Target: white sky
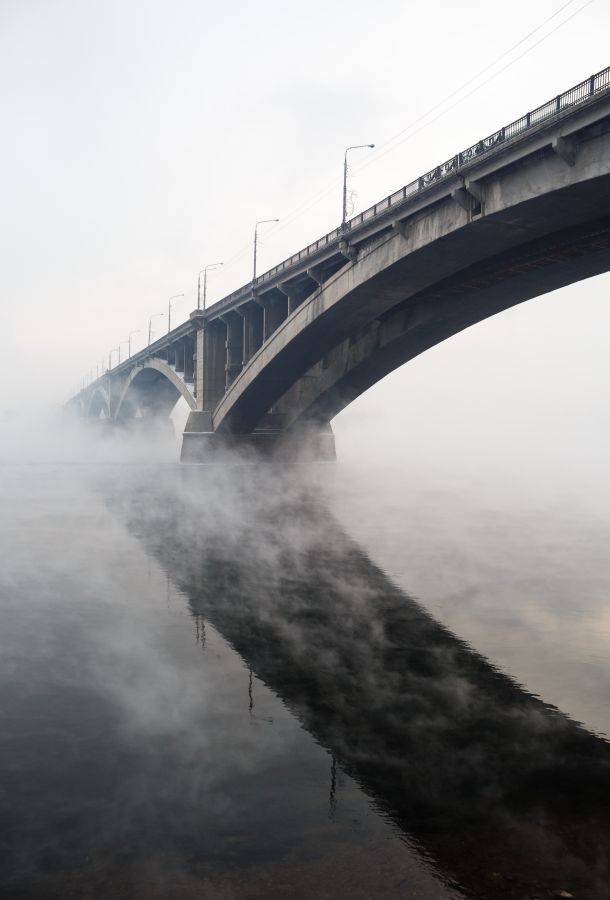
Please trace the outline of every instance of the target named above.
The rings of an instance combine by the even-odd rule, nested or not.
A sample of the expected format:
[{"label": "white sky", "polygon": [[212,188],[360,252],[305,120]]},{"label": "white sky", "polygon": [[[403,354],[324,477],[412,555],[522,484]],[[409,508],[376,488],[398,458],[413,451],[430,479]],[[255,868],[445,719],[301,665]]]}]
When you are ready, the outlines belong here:
[{"label": "white sky", "polygon": [[[209,296],[213,302],[250,279],[253,222],[276,215],[282,221],[263,232],[258,271],[266,269],[338,224],[340,219],[342,154],[346,145],[374,141],[378,149],[352,156],[357,212],[479,138],[609,64],[610,3],[597,0],[520,59],[516,58],[587,2],[577,0],[428,118],[440,117],[385,154],[384,144],[439,104],[560,8],[561,0],[417,3],[394,0],[292,3],[267,0],[218,4],[179,0],[0,0],[1,246],[0,290],[3,332],[0,409],[58,404],[78,387],[83,376],[133,329],[147,329],[148,314],[165,311],[169,295],[186,292],[175,308],[175,324],[194,307],[197,272],[206,263],[225,260],[225,268],[210,275]],[[610,279],[605,276],[527,304],[452,339],[386,379],[338,418],[337,428],[374,433],[389,427],[396,438],[419,431],[435,446],[454,439],[468,447],[512,415],[543,443],[567,422],[608,435]],[[469,91],[514,60],[512,65],[468,97]]]}]

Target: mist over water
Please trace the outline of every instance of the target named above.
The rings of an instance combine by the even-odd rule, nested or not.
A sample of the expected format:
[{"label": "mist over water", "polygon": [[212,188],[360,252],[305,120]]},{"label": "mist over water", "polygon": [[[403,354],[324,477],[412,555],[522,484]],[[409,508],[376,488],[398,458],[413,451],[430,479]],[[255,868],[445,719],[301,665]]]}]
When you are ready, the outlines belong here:
[{"label": "mist over water", "polygon": [[0,470],[2,557],[0,604],[0,898],[93,897],[319,897],[496,898],[551,897],[563,890],[585,898],[607,897],[610,769],[607,703],[610,629],[605,608],[610,575],[605,551],[610,524],[595,505],[550,504],[539,494],[506,499],[502,490],[419,477],[412,469],[372,464],[348,451],[336,466],[283,468],[242,466],[180,468],[171,442],[132,436],[127,443],[71,426],[49,429],[50,464],[16,464],[7,449]]},{"label": "mist over water", "polygon": [[[477,142],[608,66],[610,4],[588,0],[448,4],[315,2],[297,11],[284,2],[221,4],[194,2],[29,3],[0,1],[2,211],[0,403],[0,900],[608,900],[610,896],[610,535],[609,272],[518,305],[434,346],[366,391],[333,420],[339,462],[317,467],[254,465],[234,456],[226,466],[185,468],[178,464],[187,401],[178,401],[169,424],[134,421],[123,430],[51,411],[205,307],[209,307],[338,228],[345,195],[356,216],[469,147],[475,167],[463,171],[496,196]],[[560,219],[589,169],[597,126],[566,134],[594,110],[563,108],[565,142],[539,150],[558,174]],[[533,240],[518,208],[501,216],[510,243]],[[566,247],[549,245],[535,280],[568,263]],[[536,187],[518,164],[506,177],[527,190]],[[472,234],[496,227],[481,203]],[[229,377],[240,354],[228,332]],[[405,270],[405,296],[424,285]],[[326,274],[312,256],[311,285]],[[281,292],[300,285],[289,267]],[[348,356],[356,361],[362,343],[355,332]]]}]

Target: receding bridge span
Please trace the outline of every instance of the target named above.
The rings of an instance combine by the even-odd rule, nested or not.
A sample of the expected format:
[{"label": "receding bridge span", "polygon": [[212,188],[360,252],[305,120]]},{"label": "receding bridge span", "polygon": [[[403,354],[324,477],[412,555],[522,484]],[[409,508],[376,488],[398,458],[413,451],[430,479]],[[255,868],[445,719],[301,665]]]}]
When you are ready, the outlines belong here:
[{"label": "receding bridge span", "polygon": [[521,302],[610,269],[610,67],[451,158],[204,311],[195,310],[188,321],[97,379],[75,398],[81,412],[124,422],[134,417],[167,416],[181,395],[191,409],[183,438],[183,461],[204,461],[226,447],[245,446],[292,456],[306,449],[317,458],[334,458],[334,445],[330,422],[334,415],[381,378],[420,353],[474,323]]}]

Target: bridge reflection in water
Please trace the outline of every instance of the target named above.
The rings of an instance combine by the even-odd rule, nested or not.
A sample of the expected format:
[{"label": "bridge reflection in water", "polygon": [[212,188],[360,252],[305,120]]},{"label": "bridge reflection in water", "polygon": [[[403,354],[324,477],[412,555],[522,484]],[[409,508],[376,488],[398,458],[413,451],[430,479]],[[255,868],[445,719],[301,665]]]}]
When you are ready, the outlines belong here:
[{"label": "bridge reflection in water", "polygon": [[434,620],[418,603],[397,588],[335,521],[316,488],[293,489],[284,495],[269,491],[264,477],[253,487],[253,469],[222,474],[198,471],[182,471],[182,490],[175,490],[175,482],[145,487],[135,494],[104,487],[108,501],[186,595],[198,628],[205,619],[239,652],[252,672],[282,699],[315,739],[332,753],[331,806],[335,801],[335,764],[355,779],[376,805],[447,879],[472,897],[509,898],[561,896],[561,889],[579,898],[607,898],[610,879],[610,745],[518,686]]}]

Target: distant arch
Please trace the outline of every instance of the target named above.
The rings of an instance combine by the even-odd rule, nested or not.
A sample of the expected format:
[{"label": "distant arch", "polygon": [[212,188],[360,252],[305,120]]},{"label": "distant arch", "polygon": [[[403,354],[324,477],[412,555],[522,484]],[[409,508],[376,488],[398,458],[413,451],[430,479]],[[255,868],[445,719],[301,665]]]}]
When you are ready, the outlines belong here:
[{"label": "distant arch", "polygon": [[138,412],[144,417],[168,417],[179,398],[183,397],[191,410],[195,410],[197,406],[193,392],[187,383],[166,363],[158,359],[150,358],[145,364],[132,369],[123,387],[114,415],[116,421],[124,421],[137,417]]},{"label": "distant arch", "polygon": [[111,408],[109,395],[107,391],[102,385],[98,385],[90,395],[86,410],[86,417],[91,418],[98,419],[102,417],[108,419],[111,417]]}]

